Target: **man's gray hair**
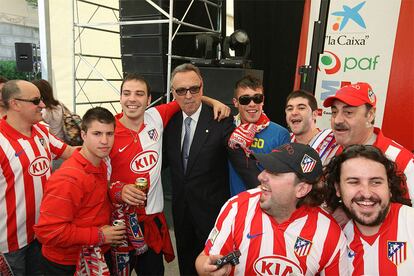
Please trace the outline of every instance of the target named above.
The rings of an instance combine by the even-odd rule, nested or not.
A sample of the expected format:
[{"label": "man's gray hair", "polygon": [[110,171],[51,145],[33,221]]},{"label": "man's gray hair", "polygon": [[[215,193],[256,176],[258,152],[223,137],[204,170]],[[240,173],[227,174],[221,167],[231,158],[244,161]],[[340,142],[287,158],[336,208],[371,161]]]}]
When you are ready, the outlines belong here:
[{"label": "man's gray hair", "polygon": [[201,73],[199,69],[199,68],[194,65],[190,63],[185,63],[178,66],[172,71],[171,76],[171,87],[174,78],[177,73],[190,72],[195,72],[202,81],[202,78]]}]

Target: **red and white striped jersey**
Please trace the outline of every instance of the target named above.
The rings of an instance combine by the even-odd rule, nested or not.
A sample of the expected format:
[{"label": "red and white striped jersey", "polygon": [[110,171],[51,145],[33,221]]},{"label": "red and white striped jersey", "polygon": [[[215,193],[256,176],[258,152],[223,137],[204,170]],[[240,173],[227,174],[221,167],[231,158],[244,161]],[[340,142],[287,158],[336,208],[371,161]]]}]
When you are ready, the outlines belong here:
[{"label": "red and white striped jersey", "polygon": [[[321,159],[323,165],[327,165],[331,159],[331,158],[335,156],[335,154],[339,146],[336,142],[332,129],[325,129],[321,131],[320,131],[309,141],[308,145],[315,149],[318,153]],[[297,142],[296,140],[296,136],[292,133],[290,133],[291,142]]]},{"label": "red and white striped jersey", "polygon": [[39,124],[32,125],[32,137],[27,137],[23,135],[8,124],[4,118],[0,122],[0,250],[4,253],[15,251],[25,246],[34,239],[33,225],[38,221],[40,205],[43,195],[43,190],[47,179],[51,173],[51,158],[60,156],[66,148],[66,144],[48,132],[47,128],[43,125]]},{"label": "red and white striped jersey", "polygon": [[204,251],[207,255],[225,255],[236,249],[241,251],[240,264],[236,265],[232,272],[235,275],[314,275],[318,273],[334,275],[346,275],[348,271],[346,243],[345,237],[339,226],[331,216],[318,207],[309,207],[303,206],[297,209],[291,216],[288,221],[278,224],[274,218],[263,211],[260,206],[259,202],[261,190],[257,188],[242,193],[232,198],[223,206],[206,243]]},{"label": "red and white striped jersey", "polygon": [[414,203],[414,154],[393,140],[384,136],[382,132],[379,128],[374,128],[374,132],[377,136],[377,141],[373,144],[378,148],[384,153],[387,158],[395,162],[397,166],[397,170],[404,173],[406,177],[406,183],[408,192],[407,199],[408,195],[413,205]]},{"label": "red and white striped jersey", "polygon": [[414,271],[414,233],[413,229],[414,225],[414,208],[396,203],[391,203],[390,211],[380,228],[378,233],[372,236],[363,236],[352,220],[345,226],[344,231],[348,241],[349,253],[348,251],[349,265],[349,270],[352,275],[411,275]]},{"label": "red and white striped jersey", "polygon": [[[144,116],[144,124],[138,133],[127,128],[118,120],[124,115],[119,113],[116,118],[115,141],[110,155],[111,159],[112,169],[111,182],[120,181],[124,183],[135,183],[136,178],[141,177],[147,178],[149,186],[149,191],[147,197],[147,205],[145,209],[145,214],[153,214],[162,212],[164,204],[161,179],[162,157],[162,141],[164,128],[172,116],[180,110],[178,105],[175,101],[168,104],[160,105],[145,111]],[[141,214],[142,209],[137,209],[138,213]]]}]

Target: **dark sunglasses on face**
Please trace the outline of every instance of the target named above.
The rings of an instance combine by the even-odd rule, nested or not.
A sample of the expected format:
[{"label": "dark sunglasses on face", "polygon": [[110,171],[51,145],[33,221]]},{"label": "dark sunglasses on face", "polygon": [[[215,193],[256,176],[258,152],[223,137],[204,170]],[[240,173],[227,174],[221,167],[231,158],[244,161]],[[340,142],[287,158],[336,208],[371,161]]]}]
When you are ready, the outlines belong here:
[{"label": "dark sunglasses on face", "polygon": [[39,105],[42,100],[43,102],[43,98],[41,97],[37,97],[39,98],[29,99],[25,99],[17,98],[13,98],[16,100],[25,102],[29,102],[35,105]]},{"label": "dark sunglasses on face", "polygon": [[264,98],[264,95],[262,94],[256,94],[252,96],[244,95],[239,97],[238,100],[241,105],[248,105],[253,99],[253,101],[255,104],[259,104],[263,102]]},{"label": "dark sunglasses on face", "polygon": [[173,88],[177,94],[177,95],[182,96],[186,95],[188,90],[191,94],[195,94],[199,93],[201,86],[192,86],[188,88],[176,88],[178,89]]}]

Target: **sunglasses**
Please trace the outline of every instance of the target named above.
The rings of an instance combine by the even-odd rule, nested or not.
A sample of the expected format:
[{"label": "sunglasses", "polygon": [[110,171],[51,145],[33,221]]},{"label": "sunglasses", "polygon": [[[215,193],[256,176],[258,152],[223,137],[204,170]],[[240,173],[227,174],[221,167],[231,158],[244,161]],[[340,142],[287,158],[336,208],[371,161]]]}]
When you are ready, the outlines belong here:
[{"label": "sunglasses", "polygon": [[182,96],[186,95],[188,91],[192,94],[196,94],[199,93],[201,86],[192,86],[188,88],[176,88],[178,89],[173,88],[177,94],[177,95]]},{"label": "sunglasses", "polygon": [[255,104],[259,104],[263,102],[264,98],[264,95],[262,94],[256,94],[252,96],[244,95],[239,97],[238,100],[241,105],[248,105],[253,99],[253,101]]},{"label": "sunglasses", "polygon": [[29,102],[35,105],[39,105],[42,100],[43,102],[43,98],[41,97],[37,97],[39,98],[29,99],[25,99],[17,98],[13,98],[16,100],[25,102]]}]

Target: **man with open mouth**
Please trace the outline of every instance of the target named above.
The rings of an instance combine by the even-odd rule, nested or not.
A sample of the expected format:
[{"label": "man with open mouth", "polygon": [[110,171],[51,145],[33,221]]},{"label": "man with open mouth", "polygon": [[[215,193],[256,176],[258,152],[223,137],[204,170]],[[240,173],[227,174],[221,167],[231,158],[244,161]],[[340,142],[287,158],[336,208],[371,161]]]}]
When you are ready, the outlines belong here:
[{"label": "man with open mouth", "polygon": [[[281,146],[268,154],[252,154],[264,170],[258,176],[260,187],[243,192],[232,198],[223,206],[204,248],[195,262],[199,275],[236,275],[314,275],[318,274],[335,275],[348,275],[346,243],[345,237],[339,226],[331,216],[322,210],[319,206],[323,200],[322,194],[318,189],[318,183],[322,174],[322,164],[317,152],[308,145],[293,143]],[[220,268],[215,264],[218,258],[229,253],[234,250],[240,250],[239,264],[233,267],[228,263]]]},{"label": "man with open mouth", "polygon": [[412,231],[414,224],[414,208],[404,205],[411,203],[408,199],[403,197],[403,192],[401,184],[403,178],[401,173],[397,173],[395,163],[390,160],[375,146],[354,145],[345,149],[343,153],[333,159],[327,168],[326,175],[328,191],[327,204],[333,211],[340,205],[352,220],[347,223],[344,229],[348,242],[348,260],[351,275],[408,275],[414,271],[414,251],[411,246],[414,242]]}]

